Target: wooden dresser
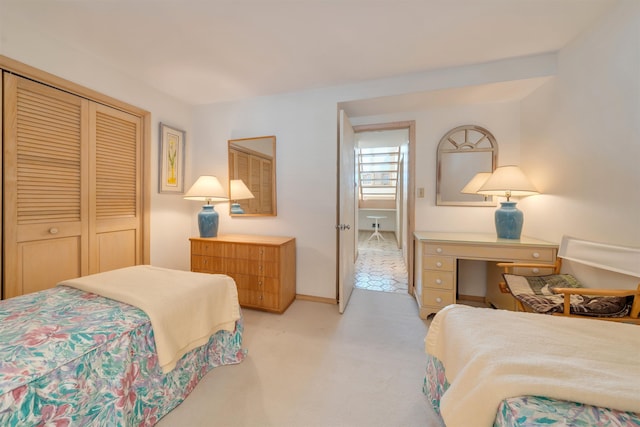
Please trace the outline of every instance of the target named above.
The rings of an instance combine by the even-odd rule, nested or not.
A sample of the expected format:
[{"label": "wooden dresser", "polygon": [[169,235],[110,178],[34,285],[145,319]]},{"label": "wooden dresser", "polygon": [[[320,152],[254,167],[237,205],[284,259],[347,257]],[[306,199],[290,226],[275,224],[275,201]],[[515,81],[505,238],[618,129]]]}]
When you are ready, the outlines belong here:
[{"label": "wooden dresser", "polygon": [[[488,261],[487,278],[486,302],[497,308],[515,310],[515,303],[510,294],[502,294],[497,286],[501,278],[501,271],[495,266],[496,262],[525,262],[548,263],[550,274],[556,259],[557,245],[547,242],[522,236],[520,240],[498,239],[494,233],[453,233],[421,231],[414,233],[415,249],[415,296],[419,306],[421,318],[425,318],[430,314],[435,313],[445,306],[456,302],[457,288],[457,260],[465,259]],[[532,274],[526,271],[518,271],[518,274]],[[536,270],[537,274],[544,273]]]},{"label": "wooden dresser", "polygon": [[198,272],[227,274],[235,280],[241,306],[279,313],[284,312],[296,297],[296,253],[295,238],[285,237],[242,235],[220,235],[215,238],[191,238],[191,271]]}]

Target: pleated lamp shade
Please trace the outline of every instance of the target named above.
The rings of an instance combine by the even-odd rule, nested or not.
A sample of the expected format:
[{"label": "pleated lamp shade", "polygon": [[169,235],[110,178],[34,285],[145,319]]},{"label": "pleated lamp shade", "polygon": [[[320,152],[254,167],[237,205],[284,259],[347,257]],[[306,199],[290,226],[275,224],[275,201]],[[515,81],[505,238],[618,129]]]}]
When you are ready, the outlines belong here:
[{"label": "pleated lamp shade", "polygon": [[512,196],[527,196],[540,193],[539,192],[518,166],[513,165],[497,167],[496,169],[487,180],[479,189],[476,193],[490,195],[505,196],[508,200]]}]

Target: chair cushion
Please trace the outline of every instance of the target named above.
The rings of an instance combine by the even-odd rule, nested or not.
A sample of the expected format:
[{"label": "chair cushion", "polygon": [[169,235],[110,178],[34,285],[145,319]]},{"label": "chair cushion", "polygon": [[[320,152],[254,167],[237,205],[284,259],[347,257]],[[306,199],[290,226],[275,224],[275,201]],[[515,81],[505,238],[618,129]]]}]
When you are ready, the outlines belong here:
[{"label": "chair cushion", "polygon": [[[542,276],[525,276],[510,274],[503,274],[504,279],[513,296],[532,308],[536,312],[549,314],[563,311],[564,295],[553,293],[552,288],[580,288],[584,287],[576,278],[569,274],[558,274]],[[599,317],[625,317],[629,311],[629,300],[625,297],[596,296],[570,295],[570,313]]]}]

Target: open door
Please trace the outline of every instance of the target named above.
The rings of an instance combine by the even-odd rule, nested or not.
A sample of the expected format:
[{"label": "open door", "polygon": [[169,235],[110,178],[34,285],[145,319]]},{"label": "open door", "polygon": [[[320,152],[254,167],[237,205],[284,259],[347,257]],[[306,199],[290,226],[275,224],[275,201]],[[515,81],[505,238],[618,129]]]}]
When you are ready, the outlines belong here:
[{"label": "open door", "polygon": [[355,205],[355,134],[352,126],[344,111],[340,110],[339,118],[338,147],[338,204],[337,239],[338,253],[337,290],[340,313],[344,313],[354,286],[356,236]]}]

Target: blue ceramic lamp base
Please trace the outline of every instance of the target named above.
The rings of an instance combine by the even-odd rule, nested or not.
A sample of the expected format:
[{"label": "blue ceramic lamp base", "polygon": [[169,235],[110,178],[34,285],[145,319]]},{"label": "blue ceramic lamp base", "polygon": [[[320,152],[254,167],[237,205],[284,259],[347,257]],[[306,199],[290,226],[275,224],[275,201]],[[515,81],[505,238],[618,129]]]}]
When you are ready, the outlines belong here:
[{"label": "blue ceramic lamp base", "polygon": [[200,237],[217,237],[219,219],[219,215],[214,209],[214,205],[203,205],[202,208],[198,215],[198,222]]},{"label": "blue ceramic lamp base", "polygon": [[523,223],[523,212],[516,208],[516,202],[501,202],[501,207],[495,211],[495,225],[498,238],[511,239],[520,239]]},{"label": "blue ceramic lamp base", "polygon": [[239,203],[232,203],[230,208],[230,212],[233,214],[244,214],[244,211]]}]

